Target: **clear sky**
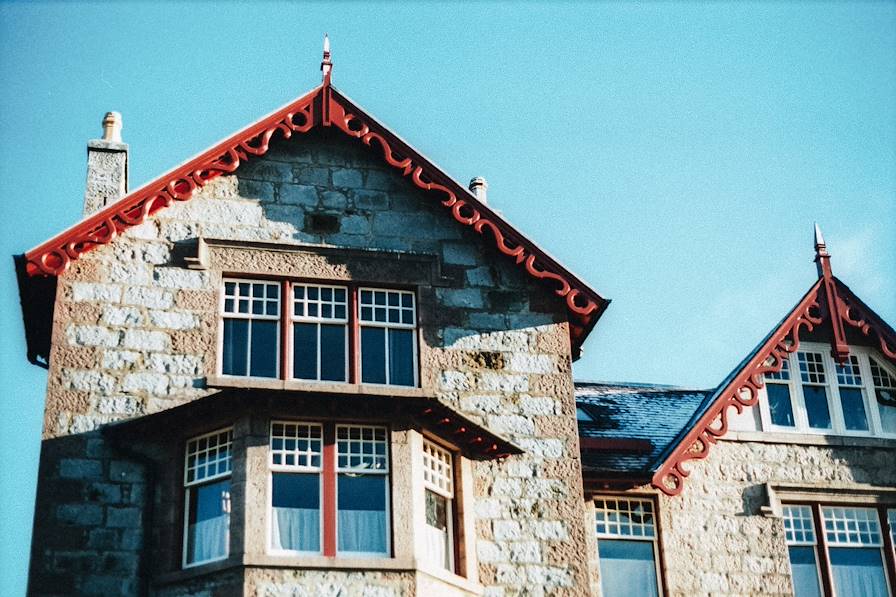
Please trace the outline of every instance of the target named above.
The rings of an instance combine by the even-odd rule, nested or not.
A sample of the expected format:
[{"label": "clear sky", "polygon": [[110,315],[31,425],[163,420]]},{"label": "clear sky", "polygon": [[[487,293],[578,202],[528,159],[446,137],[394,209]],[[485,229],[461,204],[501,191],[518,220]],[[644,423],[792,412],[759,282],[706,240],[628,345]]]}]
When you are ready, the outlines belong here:
[{"label": "clear sky", "polygon": [[887,320],[896,324],[896,5],[892,3],[635,4],[296,4],[0,3],[0,185],[3,207],[0,255],[7,255],[2,271],[0,367],[0,595],[24,593],[46,373],[27,363],[11,255],[23,252],[77,221],[82,210],[86,139],[97,137],[105,110],[122,111],[134,188],[319,83],[320,39],[328,31],[333,45],[334,83],[463,183],[478,174],[488,178],[490,204],[613,302],[586,344],[584,357],[574,366],[577,378],[715,386],[790,308],[815,279],[811,224],[818,220],[828,241],[834,272]]}]

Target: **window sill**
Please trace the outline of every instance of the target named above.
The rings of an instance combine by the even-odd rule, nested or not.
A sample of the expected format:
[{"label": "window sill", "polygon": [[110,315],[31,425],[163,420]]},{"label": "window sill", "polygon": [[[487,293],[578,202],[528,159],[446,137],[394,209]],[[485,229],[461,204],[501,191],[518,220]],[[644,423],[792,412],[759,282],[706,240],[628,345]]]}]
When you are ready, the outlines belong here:
[{"label": "window sill", "polygon": [[296,380],[286,380],[244,377],[218,376],[207,376],[206,383],[209,388],[271,389],[272,390],[327,394],[360,395],[419,398],[429,396],[421,388],[405,386],[394,386],[374,384],[357,384],[322,382],[311,382]]},{"label": "window sill", "polygon": [[769,431],[729,431],[720,441],[732,441],[766,443],[841,447],[875,447],[896,449],[896,439],[878,437],[834,435]]}]

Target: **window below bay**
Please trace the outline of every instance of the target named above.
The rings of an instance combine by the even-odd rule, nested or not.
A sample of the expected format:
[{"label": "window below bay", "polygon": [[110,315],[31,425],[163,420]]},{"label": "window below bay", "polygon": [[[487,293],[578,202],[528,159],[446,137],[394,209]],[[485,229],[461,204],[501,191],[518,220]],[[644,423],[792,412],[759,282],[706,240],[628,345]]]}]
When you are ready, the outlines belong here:
[{"label": "window below bay", "polygon": [[760,414],[764,429],[776,431],[797,431],[826,434],[877,436],[896,436],[896,375],[874,355],[866,349],[851,347],[851,353],[843,364],[837,363],[821,345],[802,344],[801,349],[783,361],[781,371],[765,374],[765,399],[761,401]]},{"label": "window below bay", "polygon": [[219,362],[219,372],[225,376],[347,383],[364,383],[405,386],[418,386],[417,325],[416,297],[412,291],[281,281],[225,279],[222,293]]},{"label": "window below bay", "polygon": [[455,503],[454,460],[453,453],[424,438],[423,445],[423,482],[426,526],[424,530],[425,558],[431,565],[454,572],[455,568],[455,522],[456,512]]}]

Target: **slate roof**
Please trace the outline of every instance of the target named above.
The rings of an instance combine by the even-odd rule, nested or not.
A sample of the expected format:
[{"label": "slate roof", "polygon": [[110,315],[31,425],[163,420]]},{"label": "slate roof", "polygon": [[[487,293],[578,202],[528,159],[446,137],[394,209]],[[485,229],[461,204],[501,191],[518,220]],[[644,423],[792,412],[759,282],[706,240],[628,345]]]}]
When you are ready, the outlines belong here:
[{"label": "slate roof", "polygon": [[613,477],[652,473],[661,463],[661,458],[688,427],[693,418],[709,401],[715,390],[699,390],[655,384],[587,382],[575,382],[575,394],[577,405],[594,419],[590,422],[579,421],[579,436],[585,440],[589,438],[615,440],[647,440],[651,443],[648,451],[619,448],[594,450],[583,446],[582,461],[584,476],[599,475]]}]

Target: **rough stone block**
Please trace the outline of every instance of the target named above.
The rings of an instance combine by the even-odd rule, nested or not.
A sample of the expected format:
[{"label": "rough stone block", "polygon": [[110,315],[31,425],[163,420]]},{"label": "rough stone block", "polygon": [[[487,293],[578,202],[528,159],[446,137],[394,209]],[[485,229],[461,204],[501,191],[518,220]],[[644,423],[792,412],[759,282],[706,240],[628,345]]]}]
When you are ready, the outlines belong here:
[{"label": "rough stone block", "polygon": [[363,177],[362,172],[356,169],[343,169],[334,169],[332,175],[333,185],[337,187],[359,188],[363,187]]},{"label": "rough stone block", "polygon": [[129,330],[125,332],[123,345],[126,348],[137,350],[156,351],[166,351],[171,341],[167,333],[155,331],[135,330]]},{"label": "rough stone block", "polygon": [[178,268],[156,268],[154,271],[154,280],[157,285],[164,288],[191,289],[201,289],[209,284],[208,273],[203,271],[189,270]]},{"label": "rough stone block", "polygon": [[103,520],[103,509],[100,505],[81,503],[79,504],[63,504],[58,506],[56,510],[56,516],[61,522],[80,526],[94,526],[102,524]]},{"label": "rough stone block", "polygon": [[317,205],[319,200],[317,189],[312,186],[297,184],[285,184],[280,187],[278,198],[280,203],[291,205],[297,205],[309,207],[313,207]]},{"label": "rough stone block", "polygon": [[355,191],[353,196],[355,207],[362,210],[380,211],[388,209],[389,203],[388,197],[385,193],[372,191]]},{"label": "rough stone block", "polygon": [[123,303],[131,305],[137,305],[157,309],[167,309],[171,307],[173,303],[173,293],[169,291],[156,288],[134,286],[130,286],[125,289],[123,299]]},{"label": "rough stone block", "polygon": [[475,309],[484,307],[484,303],[481,290],[474,288],[450,289],[452,288],[436,288],[437,299],[446,306]]},{"label": "rough stone block", "polygon": [[202,370],[202,358],[190,355],[178,355],[158,354],[149,354],[148,361],[148,367],[154,371],[162,373],[169,373],[179,375],[199,375]]},{"label": "rough stone block", "polygon": [[195,314],[187,312],[177,312],[162,310],[150,310],[149,315],[150,321],[153,326],[166,329],[179,330],[185,330],[192,329],[198,326],[199,322],[198,318]]},{"label": "rough stone block", "polygon": [[139,360],[140,353],[132,351],[122,350],[104,350],[102,358],[102,368],[111,370],[130,369],[134,367]]},{"label": "rough stone block", "polygon": [[101,461],[88,459],[73,458],[75,459],[62,459],[59,463],[59,474],[61,478],[82,479],[98,479],[102,477],[102,465]]},{"label": "rough stone block", "polygon": [[66,330],[66,335],[69,345],[78,346],[105,347],[114,347],[118,346],[121,338],[121,332],[115,330],[111,330],[105,327],[88,325],[69,326]]},{"label": "rough stone block", "polygon": [[539,374],[554,373],[557,369],[551,357],[547,355],[538,355],[519,353],[510,355],[508,370],[520,373]]},{"label": "rough stone block", "polygon": [[138,309],[133,307],[121,307],[113,305],[106,305],[103,310],[102,321],[108,325],[113,326],[137,326],[142,325],[143,321],[142,315]]},{"label": "rough stone block", "polygon": [[517,541],[523,538],[521,527],[519,522],[514,520],[497,520],[493,522],[493,534],[496,541]]},{"label": "rough stone block", "polygon": [[104,414],[114,414],[135,415],[143,412],[143,402],[132,396],[112,396],[101,398],[97,403],[97,411]]},{"label": "rough stone block", "polygon": [[477,373],[477,388],[484,391],[491,392],[510,393],[527,392],[529,389],[529,381],[527,375],[514,375],[485,371]]},{"label": "rough stone block", "polygon": [[75,302],[91,301],[107,303],[115,303],[119,302],[122,292],[121,286],[111,284],[107,284],[80,282],[75,282],[72,286],[72,297]]},{"label": "rough stone block", "polygon": [[70,389],[107,395],[115,390],[116,382],[115,378],[97,371],[66,371],[67,383],[67,387]]},{"label": "rough stone block", "polygon": [[128,374],[124,379],[122,385],[122,390],[126,392],[143,392],[147,394],[162,395],[167,393],[170,385],[170,381],[168,376],[163,374],[146,372]]},{"label": "rough stone block", "polygon": [[479,264],[479,254],[477,248],[468,243],[456,242],[448,242],[443,243],[442,250],[443,261],[448,264],[475,266]]},{"label": "rough stone block", "polygon": [[112,460],[109,465],[109,479],[116,482],[140,482],[143,480],[142,473],[142,467],[137,463],[126,460]]},{"label": "rough stone block", "polygon": [[368,218],[360,215],[347,215],[342,218],[340,229],[342,233],[349,234],[365,235],[370,233],[370,222]]},{"label": "rough stone block", "polygon": [[466,271],[466,280],[469,285],[474,286],[490,287],[494,285],[494,280],[489,267],[482,266],[484,267],[477,267]]},{"label": "rough stone block", "polygon": [[494,431],[500,434],[508,434],[516,436],[530,436],[534,434],[535,430],[534,422],[530,419],[519,415],[493,415],[488,418],[488,426]]},{"label": "rough stone block", "polygon": [[326,208],[332,209],[343,210],[348,206],[348,199],[346,195],[339,191],[325,191],[321,193],[321,205]]},{"label": "rough stone block", "polygon": [[122,527],[131,528],[136,528],[141,526],[141,509],[134,507],[109,507],[106,512],[106,526],[110,528]]}]

